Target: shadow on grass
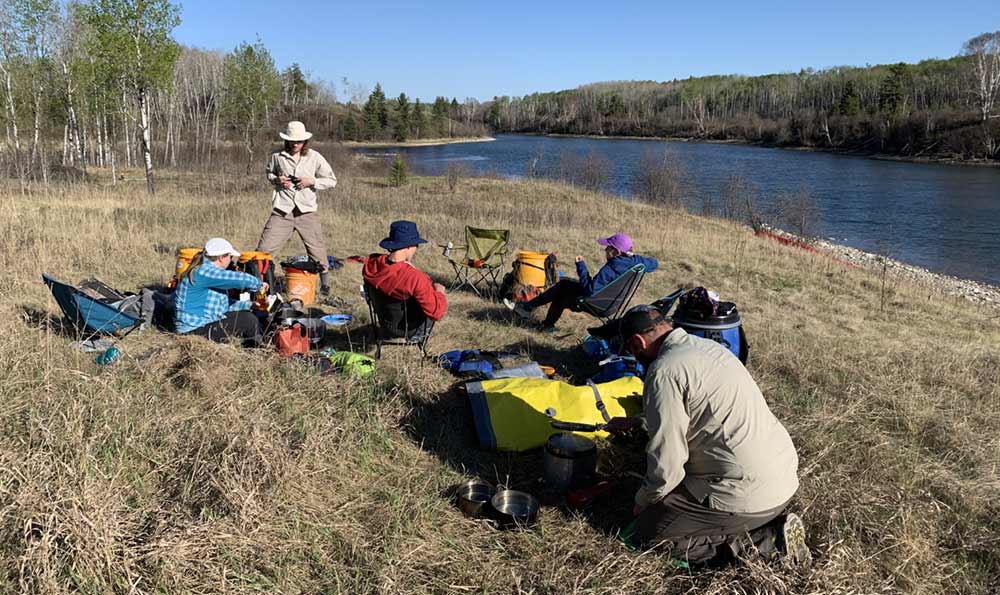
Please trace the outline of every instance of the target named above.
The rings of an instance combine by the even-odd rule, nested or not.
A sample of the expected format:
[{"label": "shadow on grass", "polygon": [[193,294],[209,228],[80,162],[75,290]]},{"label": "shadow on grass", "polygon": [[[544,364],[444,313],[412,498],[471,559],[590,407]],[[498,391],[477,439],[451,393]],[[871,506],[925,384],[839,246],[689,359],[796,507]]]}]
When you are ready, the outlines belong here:
[{"label": "shadow on grass", "polygon": [[21,304],[19,308],[21,316],[27,326],[39,330],[53,332],[61,336],[67,337],[75,340],[81,336],[79,330],[61,315],[56,315],[29,305]]},{"label": "shadow on grass", "polygon": [[[469,399],[461,388],[463,382],[458,382],[451,389],[430,398],[413,398],[414,406],[402,421],[402,427],[422,448],[462,475],[484,479],[495,485],[523,491],[535,495],[548,510],[547,514],[557,513],[566,519],[580,515],[596,530],[608,535],[615,535],[632,520],[631,511],[634,494],[640,481],[625,471],[643,471],[645,435],[636,435],[602,443],[600,447],[598,474],[601,478],[612,478],[616,487],[580,510],[568,507],[565,495],[548,489],[544,482],[544,454],[541,448],[523,452],[504,452],[487,450],[481,447],[473,423]],[[446,498],[455,498],[455,485],[441,494]],[[531,409],[526,415],[544,415]]]}]

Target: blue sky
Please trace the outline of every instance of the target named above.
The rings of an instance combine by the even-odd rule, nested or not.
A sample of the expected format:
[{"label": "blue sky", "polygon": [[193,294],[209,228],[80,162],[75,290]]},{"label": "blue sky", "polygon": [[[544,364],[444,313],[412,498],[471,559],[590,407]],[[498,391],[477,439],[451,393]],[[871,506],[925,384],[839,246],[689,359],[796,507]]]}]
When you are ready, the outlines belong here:
[{"label": "blue sky", "polygon": [[370,90],[378,80],[390,98],[402,91],[427,101],[437,95],[485,100],[497,95],[514,95],[571,88],[590,82],[613,80],[665,80],[710,74],[762,74],[832,66],[906,62],[955,56],[965,40],[985,31],[1000,29],[1000,0],[898,1],[701,2],[637,1],[602,2],[549,0],[492,2],[416,1],[341,2],[309,0],[291,2],[252,0],[182,0],[182,21],[174,36],[184,45],[229,51],[243,41],[262,40],[281,69],[296,61],[313,76],[334,82],[343,101],[342,76]]}]

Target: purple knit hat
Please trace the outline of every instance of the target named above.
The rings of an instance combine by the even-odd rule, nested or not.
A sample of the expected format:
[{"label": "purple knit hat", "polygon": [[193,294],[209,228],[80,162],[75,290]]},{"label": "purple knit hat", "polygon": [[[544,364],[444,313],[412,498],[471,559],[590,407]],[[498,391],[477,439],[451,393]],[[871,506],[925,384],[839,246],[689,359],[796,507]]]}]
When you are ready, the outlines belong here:
[{"label": "purple knit hat", "polygon": [[606,246],[610,246],[621,252],[630,252],[633,247],[632,239],[627,235],[621,233],[617,233],[609,237],[596,240],[599,245]]}]

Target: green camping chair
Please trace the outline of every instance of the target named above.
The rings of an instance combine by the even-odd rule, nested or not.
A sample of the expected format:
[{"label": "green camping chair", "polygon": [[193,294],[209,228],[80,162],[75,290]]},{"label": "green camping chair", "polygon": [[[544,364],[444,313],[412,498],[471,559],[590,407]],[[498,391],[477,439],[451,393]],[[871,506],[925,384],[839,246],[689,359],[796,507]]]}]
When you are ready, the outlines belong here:
[{"label": "green camping chair", "polygon": [[[486,294],[492,297],[497,294],[504,269],[505,257],[509,249],[510,241],[510,230],[504,230],[475,228],[467,226],[465,230],[466,241],[464,245],[452,246],[452,252],[446,251],[446,255],[456,274],[449,291],[468,286],[479,296]],[[481,283],[484,287],[480,288]]]}]

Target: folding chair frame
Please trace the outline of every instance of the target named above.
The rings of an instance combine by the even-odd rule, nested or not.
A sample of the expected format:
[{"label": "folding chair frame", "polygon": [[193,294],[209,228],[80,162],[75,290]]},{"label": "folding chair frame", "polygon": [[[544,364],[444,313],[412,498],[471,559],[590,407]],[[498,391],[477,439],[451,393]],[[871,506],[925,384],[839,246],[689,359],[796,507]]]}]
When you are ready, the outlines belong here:
[{"label": "folding chair frame", "polygon": [[[50,289],[64,316],[73,327],[79,340],[87,341],[103,334],[115,337],[114,343],[117,343],[142,326],[144,320],[117,309],[86,294],[76,287],[59,281],[43,273],[43,280]],[[120,336],[115,334],[122,330],[126,331]]]},{"label": "folding chair frame", "polygon": [[[636,264],[595,294],[588,297],[581,297],[577,304],[577,310],[591,315],[606,323],[616,318],[627,309],[635,295],[644,276],[645,268],[643,264]],[[607,297],[611,297],[611,304],[600,309],[595,303],[595,298],[603,300]]]},{"label": "folding chair frame", "polygon": [[[451,247],[462,251],[462,259],[457,259],[449,254],[448,259],[454,270],[455,278],[448,289],[449,293],[466,285],[481,297],[487,296],[494,299],[498,293],[501,282],[501,275],[504,270],[506,257],[510,244],[510,234],[509,230],[477,228],[466,226],[466,244]],[[484,253],[478,251],[475,240],[477,231],[487,234],[502,234],[503,238],[496,238],[494,246]],[[469,264],[471,260],[481,260],[484,264],[478,267]],[[480,289],[479,284],[485,282],[485,288]]]},{"label": "folding chair frame", "polygon": [[366,303],[368,304],[371,321],[371,327],[373,340],[376,344],[375,359],[380,359],[383,345],[418,346],[424,358],[430,357],[427,351],[427,345],[433,333],[435,322],[427,318],[426,323],[426,332],[415,339],[409,337],[410,330],[406,312],[405,302],[399,301],[404,304],[404,335],[397,338],[393,337],[387,338],[383,337],[384,326],[375,302],[381,297],[388,301],[397,301],[390,298],[366,282],[362,287]]}]

